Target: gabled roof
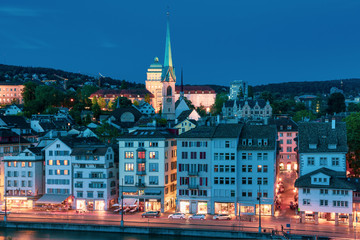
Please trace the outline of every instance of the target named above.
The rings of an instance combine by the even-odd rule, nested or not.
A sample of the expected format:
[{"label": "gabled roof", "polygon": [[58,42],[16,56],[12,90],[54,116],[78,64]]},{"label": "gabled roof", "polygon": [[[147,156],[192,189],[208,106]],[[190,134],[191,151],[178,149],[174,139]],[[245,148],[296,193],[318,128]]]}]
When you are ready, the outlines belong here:
[{"label": "gabled roof", "polygon": [[179,122],[181,122],[188,118],[190,114],[191,114],[193,110],[186,110],[182,112],[181,113],[177,118]]},{"label": "gabled roof", "polygon": [[[241,139],[249,140],[250,139],[252,140],[252,144],[250,146],[247,142],[245,146],[240,142],[238,147],[239,149],[254,150],[274,150],[276,147],[276,126],[274,125],[258,125],[246,124],[243,129],[240,136]],[[262,141],[260,146],[258,143],[258,140],[265,140],[263,139],[267,139],[267,145],[265,145]]]},{"label": "gabled roof", "polygon": [[[346,178],[345,172],[340,172],[336,171],[326,168],[321,168],[314,171],[304,175],[298,178],[295,182],[295,187],[300,188],[318,188],[337,189],[350,189],[348,190],[356,189]],[[319,174],[317,173],[322,173],[330,177],[329,185],[327,185],[311,184],[311,177],[314,175]]]},{"label": "gabled roof", "polygon": [[44,148],[40,147],[32,147],[27,149],[36,155],[41,155],[42,153],[42,149]]},{"label": "gabled roof", "polygon": [[[297,123],[292,120],[291,118],[285,117],[278,117],[280,118],[275,118],[274,121],[277,127],[277,130],[283,132],[292,131],[290,132],[298,131],[298,127]],[[291,129],[286,128],[289,126],[291,126]],[[281,128],[282,125],[282,130]]]},{"label": "gabled roof", "polygon": [[[246,102],[247,102],[250,107],[253,108],[257,102],[260,108],[264,108],[265,107],[267,102],[263,99],[257,99],[255,100],[236,100],[236,104],[238,108],[239,107],[243,108]],[[225,107],[233,107],[234,105],[235,100],[230,100],[225,102]]]},{"label": "gabled roof", "polygon": [[[299,149],[299,153],[327,152],[342,152],[346,153],[348,150],[347,143],[346,128],[346,124],[343,122],[336,122],[335,129],[332,129],[332,123],[330,122],[321,123],[315,122],[308,122],[304,123],[299,123],[299,132],[298,137],[299,141],[298,143]],[[328,144],[336,144],[336,149],[329,149]],[[310,149],[309,146],[311,144],[315,144],[317,145],[316,149]]]},{"label": "gabled roof", "polygon": [[[14,132],[9,129],[0,129],[0,145],[2,144],[6,145],[11,144],[15,144],[19,143],[19,136],[18,134]],[[30,142],[22,137],[20,137],[20,143],[30,143]]]},{"label": "gabled roof", "polygon": [[80,147],[76,147],[72,149],[72,153],[71,154],[72,156],[81,155],[92,155],[103,156],[106,154],[109,147],[108,147],[104,145],[100,146],[92,145],[94,146]]},{"label": "gabled roof", "polygon": [[25,118],[21,116],[0,116],[0,119],[3,120],[8,127],[13,127],[23,129],[30,129],[30,124],[26,122]]}]

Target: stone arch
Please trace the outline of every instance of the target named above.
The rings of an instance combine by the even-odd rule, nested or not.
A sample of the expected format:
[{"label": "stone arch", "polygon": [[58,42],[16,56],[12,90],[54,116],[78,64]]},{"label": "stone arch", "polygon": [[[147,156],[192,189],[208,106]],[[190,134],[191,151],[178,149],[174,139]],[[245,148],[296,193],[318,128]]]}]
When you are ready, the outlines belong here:
[{"label": "stone arch", "polygon": [[167,96],[172,96],[172,90],[171,86],[168,86],[167,89]]}]

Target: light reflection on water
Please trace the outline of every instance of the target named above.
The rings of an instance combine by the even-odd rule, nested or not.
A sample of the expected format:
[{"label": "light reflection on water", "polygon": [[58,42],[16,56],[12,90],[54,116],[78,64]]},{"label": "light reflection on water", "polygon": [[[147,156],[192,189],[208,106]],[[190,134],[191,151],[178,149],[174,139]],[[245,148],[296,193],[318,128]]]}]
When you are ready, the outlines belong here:
[{"label": "light reflection on water", "polygon": [[198,240],[202,239],[204,240],[209,238],[190,237],[168,236],[159,236],[141,235],[129,234],[113,233],[91,232],[68,231],[48,230],[20,230],[4,229],[0,229],[0,240],[63,240]]}]

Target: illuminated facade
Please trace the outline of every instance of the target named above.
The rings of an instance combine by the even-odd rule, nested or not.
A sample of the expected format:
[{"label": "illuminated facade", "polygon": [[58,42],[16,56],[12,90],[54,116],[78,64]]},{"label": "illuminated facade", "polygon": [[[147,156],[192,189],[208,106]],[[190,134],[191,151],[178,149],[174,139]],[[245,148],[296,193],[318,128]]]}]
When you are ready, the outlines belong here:
[{"label": "illuminated facade", "polygon": [[19,83],[15,83],[11,82],[12,83],[4,82],[0,82],[0,104],[4,104],[9,105],[13,103],[22,104],[23,104],[22,89],[23,91],[24,85]]}]

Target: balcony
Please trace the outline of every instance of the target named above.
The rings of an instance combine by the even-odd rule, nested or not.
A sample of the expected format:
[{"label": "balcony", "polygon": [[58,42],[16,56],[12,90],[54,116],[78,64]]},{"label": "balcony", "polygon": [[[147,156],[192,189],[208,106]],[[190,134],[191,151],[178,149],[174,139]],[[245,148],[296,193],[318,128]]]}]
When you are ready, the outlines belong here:
[{"label": "balcony", "polygon": [[199,185],[195,184],[189,184],[188,187],[188,189],[191,189],[189,190],[194,189],[198,189],[199,187]]},{"label": "balcony", "polygon": [[135,186],[140,188],[144,188],[145,187],[145,183],[136,183]]},{"label": "balcony", "polygon": [[137,170],[136,175],[146,175],[146,171],[138,171]]},{"label": "balcony", "polygon": [[146,159],[144,158],[137,158],[136,161],[138,163],[146,163]]},{"label": "balcony", "polygon": [[197,171],[188,171],[188,176],[193,177],[198,176],[199,172]]}]

